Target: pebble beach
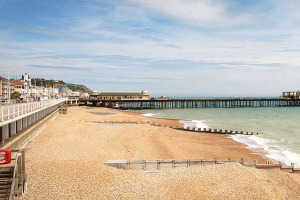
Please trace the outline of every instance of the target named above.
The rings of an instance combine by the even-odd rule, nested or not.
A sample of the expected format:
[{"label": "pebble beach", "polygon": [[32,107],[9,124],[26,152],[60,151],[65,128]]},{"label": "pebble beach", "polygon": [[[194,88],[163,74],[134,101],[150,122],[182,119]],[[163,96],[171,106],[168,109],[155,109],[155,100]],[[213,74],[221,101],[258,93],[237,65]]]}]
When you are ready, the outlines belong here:
[{"label": "pebble beach", "polygon": [[191,132],[147,124],[105,124],[100,122],[109,121],[145,122],[179,126],[183,125],[177,120],[161,119],[144,117],[140,114],[115,109],[92,107],[69,107],[67,114],[59,114],[47,123],[43,129],[26,147],[26,170],[28,177],[28,193],[19,199],[300,199],[300,174],[284,172],[278,169],[258,169],[244,166],[238,163],[231,163],[216,165],[202,166],[191,168],[171,169],[158,173],[152,173],[141,171],[122,170],[104,165],[107,160],[178,159],[207,159],[216,158],[221,161],[229,158],[236,160],[243,158],[247,161],[257,160],[260,164],[266,162],[264,155],[255,153],[242,144],[230,139],[225,135]]}]

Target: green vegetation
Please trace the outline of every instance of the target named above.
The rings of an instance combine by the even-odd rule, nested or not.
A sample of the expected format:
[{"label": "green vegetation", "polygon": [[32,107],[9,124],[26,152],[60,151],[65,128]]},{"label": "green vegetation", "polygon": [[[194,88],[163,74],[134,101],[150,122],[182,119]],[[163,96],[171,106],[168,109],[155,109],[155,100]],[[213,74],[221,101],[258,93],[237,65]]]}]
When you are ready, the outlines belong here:
[{"label": "green vegetation", "polygon": [[31,79],[31,84],[34,85],[36,84],[36,86],[52,87],[59,88],[67,88],[73,91],[80,91],[84,93],[90,93],[91,91],[90,89],[83,85],[73,84],[65,83],[64,81],[60,80],[46,80],[43,78],[35,78]]},{"label": "green vegetation", "polygon": [[15,99],[13,100],[17,99],[20,99],[21,95],[21,93],[17,91],[13,92],[15,93],[11,93],[10,98],[11,99]]},{"label": "green vegetation", "polygon": [[92,91],[90,89],[83,85],[71,84],[66,84],[68,88],[72,90],[73,91],[82,91],[84,93],[89,93]]}]

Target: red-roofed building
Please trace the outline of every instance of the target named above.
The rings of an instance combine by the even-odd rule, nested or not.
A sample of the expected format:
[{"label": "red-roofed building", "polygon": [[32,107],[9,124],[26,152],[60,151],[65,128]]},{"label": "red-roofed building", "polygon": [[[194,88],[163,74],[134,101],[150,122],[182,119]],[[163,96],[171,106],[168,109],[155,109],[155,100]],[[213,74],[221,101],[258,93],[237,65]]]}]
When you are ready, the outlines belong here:
[{"label": "red-roofed building", "polygon": [[24,83],[23,83],[19,81],[15,80],[14,83],[15,81],[15,90],[20,89],[24,89]]},{"label": "red-roofed building", "polygon": [[19,81],[15,80],[14,83],[15,81],[15,91],[17,91],[21,93],[24,98],[25,94],[25,84]]}]

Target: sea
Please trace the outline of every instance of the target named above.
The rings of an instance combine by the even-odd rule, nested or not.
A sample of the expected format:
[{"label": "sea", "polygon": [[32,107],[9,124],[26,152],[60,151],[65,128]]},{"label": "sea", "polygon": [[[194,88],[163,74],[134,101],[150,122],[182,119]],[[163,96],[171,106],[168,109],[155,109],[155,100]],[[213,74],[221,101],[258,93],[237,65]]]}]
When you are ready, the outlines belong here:
[{"label": "sea", "polygon": [[228,135],[228,137],[238,142],[243,143],[254,152],[260,152],[270,159],[280,161],[288,165],[295,164],[295,167],[300,168],[300,107],[252,107],[248,108],[201,108],[179,109],[147,109],[136,111],[142,113],[144,116],[149,117],[177,119],[181,121],[186,125],[201,128],[206,128],[228,130],[238,131],[259,133],[259,135]]}]

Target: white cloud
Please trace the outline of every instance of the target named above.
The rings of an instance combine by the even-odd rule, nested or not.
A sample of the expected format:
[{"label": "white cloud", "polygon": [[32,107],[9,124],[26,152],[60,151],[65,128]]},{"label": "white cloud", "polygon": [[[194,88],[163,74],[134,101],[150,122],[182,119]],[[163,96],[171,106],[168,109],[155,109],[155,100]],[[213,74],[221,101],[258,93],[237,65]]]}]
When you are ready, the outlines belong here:
[{"label": "white cloud", "polygon": [[129,0],[139,4],[147,8],[161,12],[173,18],[184,21],[186,23],[194,25],[200,25],[208,27],[215,27],[213,28],[221,27],[234,26],[244,24],[248,24],[252,20],[250,15],[242,12],[238,12],[232,8],[235,5],[231,5],[226,1],[214,0],[216,1],[206,0],[153,0],[149,1],[137,0]]},{"label": "white cloud", "polygon": [[[279,83],[289,89],[299,84],[299,75],[300,61],[298,45],[300,41],[299,35],[300,29],[292,24],[298,24],[300,18],[295,7],[299,8],[299,4],[295,2],[283,4],[275,0],[268,12],[263,12],[259,15],[260,10],[252,7],[248,10],[235,9],[237,5],[230,4],[234,1],[182,0],[154,0],[150,1],[134,0],[129,0],[115,3],[103,14],[101,6],[91,6],[88,11],[78,14],[76,10],[62,20],[50,21],[59,25],[52,31],[53,26],[29,24],[10,24],[6,23],[0,31],[1,36],[0,43],[0,70],[5,71],[7,67],[17,75],[27,72],[34,77],[41,77],[59,79],[75,83],[87,83],[92,89],[94,84],[100,84],[102,91],[121,91],[125,88],[131,88],[133,92],[136,87],[158,92],[162,95],[167,91],[174,93],[184,91],[190,94],[201,94],[217,92],[223,93],[246,92],[242,89],[246,87],[253,93],[268,92],[268,88],[272,89],[269,94],[279,94],[283,88]],[[25,39],[32,33],[32,40]],[[255,23],[258,26],[243,26]],[[34,40],[36,35],[41,36]],[[266,86],[263,90],[260,85]]]}]

